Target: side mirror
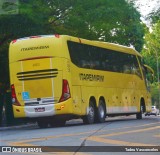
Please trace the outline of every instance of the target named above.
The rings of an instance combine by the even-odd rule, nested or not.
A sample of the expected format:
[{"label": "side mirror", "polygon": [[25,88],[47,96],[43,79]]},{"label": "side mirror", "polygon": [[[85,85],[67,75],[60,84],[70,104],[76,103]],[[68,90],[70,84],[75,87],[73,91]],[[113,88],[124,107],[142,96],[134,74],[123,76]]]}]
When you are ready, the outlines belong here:
[{"label": "side mirror", "polygon": [[145,71],[147,75],[148,79],[152,84],[154,80],[154,70],[150,67],[148,65],[144,65]]}]

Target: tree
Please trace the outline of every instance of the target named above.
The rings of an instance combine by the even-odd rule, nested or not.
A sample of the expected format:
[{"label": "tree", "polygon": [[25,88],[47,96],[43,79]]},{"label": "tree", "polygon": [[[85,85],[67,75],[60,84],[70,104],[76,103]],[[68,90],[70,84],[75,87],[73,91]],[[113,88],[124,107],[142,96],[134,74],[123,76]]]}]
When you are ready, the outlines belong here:
[{"label": "tree", "polygon": [[158,83],[154,83],[154,85],[153,83],[151,89],[152,103],[157,106],[158,109],[160,109],[159,98],[160,97],[159,94],[160,96],[159,91]]},{"label": "tree", "polygon": [[[160,25],[160,21],[159,21],[155,24],[154,25],[152,29],[152,32],[148,31],[150,30],[148,29],[145,36],[145,43],[144,48],[142,52],[142,56],[143,55],[145,60],[156,72],[155,72],[157,76],[157,59],[158,60],[160,60],[160,29],[159,30]],[[159,64],[160,66],[160,61],[159,62],[158,66]]]},{"label": "tree", "polygon": [[[160,21],[159,21],[155,24],[154,25],[152,29],[152,32],[148,32],[150,31],[148,30],[145,36],[145,44],[144,48],[142,52],[142,54],[147,64],[148,64],[154,69],[156,77],[155,80],[155,84],[153,85],[152,92],[152,96],[155,103],[156,101],[157,105],[160,101],[160,78],[159,80],[160,74],[160,28],[159,30],[160,25]],[[159,106],[160,108],[160,105]]]},{"label": "tree", "polygon": [[56,31],[62,33],[93,40],[99,40],[111,42],[129,46],[131,45],[135,47],[138,51],[141,51],[143,44],[143,40],[144,30],[142,22],[141,24],[140,16],[139,12],[133,7],[133,4],[129,3],[128,3],[124,0],[111,0],[113,1],[107,0],[98,0],[100,1],[94,0],[77,0],[72,3],[72,5],[65,11],[68,13],[63,20],[56,29]]},{"label": "tree", "polygon": [[9,42],[14,39],[29,36],[43,34],[55,34],[55,33],[71,35],[88,39],[95,40],[99,40],[117,43],[129,46],[134,46],[139,52],[142,48],[143,44],[143,37],[144,33],[143,26],[140,20],[140,15],[138,11],[133,7],[132,3],[129,3],[124,0],[87,0],[35,0],[37,1],[29,0],[19,0],[19,13],[14,15],[0,15],[0,65],[4,67],[0,67],[0,73],[1,75],[0,82],[8,83],[9,79],[8,72],[8,52]]},{"label": "tree", "polygon": [[17,15],[5,16],[1,16],[0,19],[0,57],[0,75],[4,75],[0,77],[0,82],[7,83],[8,83],[9,79],[8,72],[8,55],[9,43],[14,39],[30,35],[35,35],[42,32],[42,28],[41,25],[39,25],[26,16],[24,15],[19,14]]},{"label": "tree", "polygon": [[148,19],[151,19],[152,24],[158,23],[156,22],[160,20],[160,1],[158,0],[156,0],[156,5],[150,14],[149,13]]},{"label": "tree", "polygon": [[144,20],[151,24],[151,23],[153,24],[157,22],[160,18],[160,1],[158,0],[144,0],[146,1],[138,0],[126,0],[130,3],[134,5],[137,9],[138,10],[141,12],[141,16],[142,16]]},{"label": "tree", "polygon": [[47,33],[47,26],[44,25],[47,24],[48,21],[49,20],[44,17],[47,16],[47,10],[44,15],[44,13],[38,14],[40,11],[42,12],[43,7],[39,7],[39,10],[38,7],[42,2],[41,0],[35,3],[35,5],[34,6],[32,1],[22,0],[20,0],[19,7],[19,13],[17,14],[8,14],[0,15],[0,62],[0,75],[4,75],[2,76],[0,76],[0,82],[3,83],[7,83],[9,82],[9,78],[8,74],[9,74],[8,68],[9,70],[8,55],[9,43],[13,40],[19,38],[27,36],[35,35],[39,34],[43,34]]}]

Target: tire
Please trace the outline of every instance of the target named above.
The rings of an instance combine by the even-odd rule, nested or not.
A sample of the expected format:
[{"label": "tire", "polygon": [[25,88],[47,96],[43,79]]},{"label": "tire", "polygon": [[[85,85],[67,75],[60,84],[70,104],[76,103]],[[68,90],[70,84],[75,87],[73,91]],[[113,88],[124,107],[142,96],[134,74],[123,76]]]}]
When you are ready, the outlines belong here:
[{"label": "tire", "polygon": [[106,114],[105,103],[101,100],[100,99],[98,107],[97,112],[96,122],[100,123],[104,123],[105,122]]},{"label": "tire", "polygon": [[47,128],[48,126],[48,122],[45,122],[40,120],[38,121],[37,122],[38,126],[41,128]]},{"label": "tire", "polygon": [[89,111],[87,115],[86,115],[82,118],[84,123],[87,124],[93,124],[95,121],[95,108],[93,102],[93,101],[90,100],[89,107]]},{"label": "tire", "polygon": [[140,108],[140,112],[136,114],[136,118],[140,120],[141,118],[142,120],[143,107],[141,103]]}]

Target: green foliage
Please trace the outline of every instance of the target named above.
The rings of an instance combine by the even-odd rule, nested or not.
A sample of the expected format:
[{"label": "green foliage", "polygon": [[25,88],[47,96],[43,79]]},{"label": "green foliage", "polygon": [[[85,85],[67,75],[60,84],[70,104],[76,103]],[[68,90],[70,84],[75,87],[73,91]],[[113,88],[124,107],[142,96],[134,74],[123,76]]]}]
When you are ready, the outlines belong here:
[{"label": "green foliage", "polygon": [[54,33],[71,35],[83,38],[94,40],[99,40],[117,43],[130,46],[131,45],[135,47],[139,52],[142,48],[143,44],[143,37],[144,33],[143,26],[140,20],[140,15],[133,6],[133,4],[129,3],[125,0],[88,0],[35,0],[19,0],[19,13],[14,15],[0,15],[0,75],[0,82],[8,83],[9,80],[8,75],[8,52],[9,42],[14,39],[23,37],[36,35],[43,34],[56,34]]},{"label": "green foliage", "polygon": [[155,8],[156,9],[152,9],[154,10],[149,14],[148,19],[151,19],[152,23],[153,24],[158,23],[156,22],[160,20],[160,1],[157,0],[157,4]]},{"label": "green foliage", "polygon": [[132,5],[124,0],[111,0],[113,1],[107,0],[98,0],[100,1],[94,0],[76,0],[68,10],[67,18],[65,18],[60,26],[56,28],[56,31],[67,34],[88,39],[105,41],[117,43],[128,46],[133,45],[139,52],[142,48],[143,44],[143,40],[144,30],[140,20],[140,15]]},{"label": "green foliage", "polygon": [[36,23],[26,16],[21,14],[17,14],[19,15],[4,16],[0,16],[0,47],[1,45],[0,52],[0,82],[7,83],[8,83],[9,79],[8,72],[8,54],[9,44],[11,40],[22,37],[33,35],[40,34],[43,32],[42,28],[43,28],[42,26]]},{"label": "green foliage", "polygon": [[[160,21],[158,21],[153,27],[152,32],[149,32],[149,30],[146,30],[145,40],[145,44],[144,48],[142,52],[142,54],[147,64],[148,64],[154,69],[156,77],[157,75],[157,63],[159,63],[158,65],[160,68],[160,28],[159,30],[160,25]],[[157,82],[157,77],[155,79]],[[160,73],[160,69],[159,67],[159,71]]]},{"label": "green foliage", "polygon": [[152,32],[151,31],[150,33],[148,29],[145,36],[145,44],[144,48],[142,52],[142,54],[147,64],[148,64],[154,69],[155,73],[155,83],[153,85],[151,91],[153,104],[154,102],[160,109],[160,102],[159,104],[160,98],[160,82],[158,88],[158,83],[157,81],[160,81],[160,79],[158,80],[158,77],[160,77],[160,28],[160,21],[159,21],[155,24],[154,24]]},{"label": "green foliage", "polygon": [[160,103],[159,105],[160,95],[160,91],[158,87],[158,83],[156,81],[153,85],[152,83],[151,90],[152,101],[153,105],[156,105],[160,110]]}]

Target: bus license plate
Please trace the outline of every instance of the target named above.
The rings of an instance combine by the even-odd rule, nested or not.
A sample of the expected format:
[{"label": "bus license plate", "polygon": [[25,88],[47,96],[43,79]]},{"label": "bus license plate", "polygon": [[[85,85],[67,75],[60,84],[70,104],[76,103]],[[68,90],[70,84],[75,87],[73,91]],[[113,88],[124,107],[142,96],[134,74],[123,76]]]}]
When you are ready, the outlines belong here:
[{"label": "bus license plate", "polygon": [[35,108],[35,112],[44,112],[45,111],[45,107],[38,107],[40,108]]}]

